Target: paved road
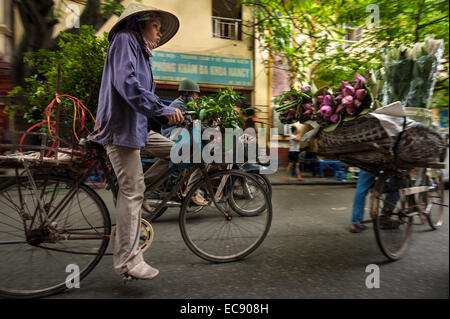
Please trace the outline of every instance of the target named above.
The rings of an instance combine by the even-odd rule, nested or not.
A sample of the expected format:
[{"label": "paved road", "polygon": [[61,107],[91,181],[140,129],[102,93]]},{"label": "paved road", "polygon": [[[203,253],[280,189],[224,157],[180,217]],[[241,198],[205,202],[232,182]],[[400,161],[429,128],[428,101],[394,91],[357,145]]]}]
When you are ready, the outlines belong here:
[{"label": "paved road", "polygon": [[[182,240],[178,227],[176,211],[169,211],[153,224],[156,235],[152,246],[145,254],[146,261],[161,270],[160,277],[150,282],[141,281],[123,284],[120,278],[114,274],[112,267],[112,257],[104,257],[97,267],[81,284],[81,288],[69,290],[52,298],[149,298],[153,299],[196,298],[206,299],[215,298],[285,298],[289,299],[314,298],[449,298],[449,223],[447,214],[444,227],[438,231],[430,231],[424,226],[415,227],[411,244],[405,258],[396,262],[388,262],[377,247],[371,224],[366,232],[351,235],[348,231],[354,187],[348,186],[293,186],[274,186],[273,197],[274,216],[271,231],[262,246],[243,261],[225,264],[212,264],[202,260],[190,252]],[[366,267],[371,264],[380,266],[380,288],[368,289],[365,284],[367,275]],[[105,195],[109,208],[112,201]]]}]

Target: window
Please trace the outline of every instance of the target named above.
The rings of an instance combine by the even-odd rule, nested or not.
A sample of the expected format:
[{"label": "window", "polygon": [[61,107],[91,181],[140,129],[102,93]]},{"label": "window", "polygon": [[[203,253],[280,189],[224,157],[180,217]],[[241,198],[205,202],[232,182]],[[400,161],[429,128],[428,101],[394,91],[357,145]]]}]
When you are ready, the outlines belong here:
[{"label": "window", "polygon": [[363,31],[363,26],[360,26],[356,28],[348,28],[348,32],[344,38],[344,40],[353,41],[357,42],[358,41],[362,39]]},{"label": "window", "polygon": [[238,4],[239,0],[212,0],[212,33],[213,37],[225,39],[236,40],[241,40],[242,26],[242,22],[241,15],[242,13],[241,8]]}]

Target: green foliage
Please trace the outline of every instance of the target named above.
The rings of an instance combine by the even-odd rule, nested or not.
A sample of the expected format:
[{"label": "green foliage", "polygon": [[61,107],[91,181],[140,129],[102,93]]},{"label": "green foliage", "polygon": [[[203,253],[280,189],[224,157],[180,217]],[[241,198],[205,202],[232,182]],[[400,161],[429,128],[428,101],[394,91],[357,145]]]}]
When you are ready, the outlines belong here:
[{"label": "green foliage", "polygon": [[[363,40],[356,43],[349,48],[350,52],[362,52],[370,61],[374,62],[374,69],[383,66],[383,53],[391,48],[412,47],[419,42],[423,42],[428,38],[443,39],[445,47],[442,66],[443,71],[437,81],[432,102],[430,107],[448,107],[448,83],[449,61],[449,2],[445,0],[420,0],[398,1],[381,0],[374,3],[380,8],[379,26],[374,28],[365,27]],[[369,14],[363,9],[374,1],[339,1],[338,17],[337,22],[355,26],[364,25]],[[322,64],[321,68],[325,70],[328,66]],[[365,61],[359,64],[364,65]]]},{"label": "green foliage", "polygon": [[[254,6],[255,14],[255,37],[264,43],[262,49],[283,57],[291,73],[296,77],[293,82],[299,81],[301,85],[306,85],[314,81],[319,86],[337,86],[342,79],[350,78],[355,73],[364,74],[371,70],[379,70],[383,65],[383,51],[390,48],[422,42],[427,37],[438,39],[444,39],[445,45],[443,77],[437,80],[436,94],[448,93],[449,51],[449,4],[447,0],[404,0],[400,1],[382,0],[350,0],[315,1],[311,0],[240,0],[242,5]],[[349,43],[343,40],[349,29],[363,26],[363,38],[355,43]],[[377,4],[379,11],[379,24],[372,27],[372,14],[367,6]],[[435,97],[434,101],[439,103],[443,100]]]},{"label": "green foliage", "polygon": [[240,4],[254,7],[255,17],[255,36],[259,39],[263,49],[268,51],[281,57],[289,68],[290,73],[299,78],[304,85],[310,77],[307,69],[316,61],[316,52],[325,52],[330,43],[331,37],[337,32],[342,31],[338,28],[329,28],[330,25],[335,25],[334,16],[332,10],[332,6],[312,0],[294,0],[288,1],[266,0],[241,0]]},{"label": "green foliage", "polygon": [[[61,33],[58,51],[41,50],[27,53],[24,60],[34,70],[36,74],[25,79],[25,87],[16,86],[8,95],[25,97],[26,105],[11,105],[6,108],[6,112],[12,117],[19,110],[24,111],[24,118],[31,124],[45,120],[45,109],[55,97],[57,85],[57,75],[58,65],[61,65],[61,77],[59,94],[71,95],[80,99],[89,110],[94,114],[97,106],[102,73],[108,47],[108,42],[106,33],[101,37],[96,37],[94,29],[90,26],[83,26],[79,35],[67,33]],[[71,126],[73,118],[73,103],[66,99],[62,99],[60,106],[60,122]],[[87,127],[92,129],[94,123],[86,122]],[[91,120],[87,116],[85,120]]]},{"label": "green foliage", "polygon": [[195,111],[196,115],[192,119],[198,119],[208,126],[212,126],[216,124],[222,128],[238,128],[245,124],[244,119],[238,115],[240,114],[236,109],[243,99],[243,97],[237,92],[228,87],[224,90],[218,90],[215,96],[200,96],[196,102],[190,102],[186,104],[188,111]]},{"label": "green foliage", "polygon": [[[104,14],[120,16],[122,12],[123,12],[125,8],[121,3],[117,3],[116,1],[112,0],[105,0],[104,3],[103,7],[101,9],[102,13]],[[138,0],[139,2],[142,0]]]}]

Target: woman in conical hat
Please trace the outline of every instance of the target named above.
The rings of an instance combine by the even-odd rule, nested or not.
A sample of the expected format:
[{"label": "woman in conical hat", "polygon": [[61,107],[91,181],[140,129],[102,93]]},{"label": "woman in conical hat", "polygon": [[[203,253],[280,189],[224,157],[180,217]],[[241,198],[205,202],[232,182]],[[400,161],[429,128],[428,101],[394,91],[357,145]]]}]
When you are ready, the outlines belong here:
[{"label": "woman in conical hat", "polygon": [[96,120],[100,128],[99,134],[88,137],[104,146],[117,176],[119,187],[116,209],[116,233],[114,249],[114,268],[117,274],[138,279],[153,279],[160,272],[146,263],[139,247],[141,209],[144,196],[145,186],[140,155],[141,149],[149,152],[154,151],[152,156],[158,156],[157,151],[162,151],[166,154],[170,154],[171,142],[156,133],[152,135],[148,133],[148,117],[166,117],[170,124],[180,124],[184,119],[180,110],[163,105],[155,94],[155,85],[151,69],[150,59],[153,49],[162,45],[171,39],[179,29],[179,21],[173,14],[140,4],[131,4],[124,11],[109,33],[110,44],[103,71]]}]

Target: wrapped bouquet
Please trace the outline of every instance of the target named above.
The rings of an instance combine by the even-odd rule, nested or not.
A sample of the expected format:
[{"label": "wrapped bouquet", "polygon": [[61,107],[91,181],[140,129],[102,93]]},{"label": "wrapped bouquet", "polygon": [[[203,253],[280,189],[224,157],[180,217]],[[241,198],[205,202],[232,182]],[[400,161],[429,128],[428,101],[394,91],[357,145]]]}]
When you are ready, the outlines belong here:
[{"label": "wrapped bouquet", "polygon": [[428,38],[424,42],[417,43],[411,48],[403,46],[388,50],[385,55],[385,62],[386,82],[383,93],[384,97],[384,104],[388,104],[399,100],[405,107],[412,107],[427,108],[430,102],[439,70],[440,60],[443,54],[444,48],[444,41]]},{"label": "wrapped bouquet", "polygon": [[353,120],[368,113],[374,109],[374,99],[370,90],[367,84],[367,78],[357,74],[352,82],[342,81],[340,87],[336,88],[322,88],[318,90],[307,86],[298,91],[292,88],[291,90],[283,94],[275,100],[280,104],[274,110],[279,113],[280,121],[285,124],[289,124],[298,122],[305,124],[310,124],[316,121],[322,129],[326,131],[331,131],[338,127],[341,122]]}]

